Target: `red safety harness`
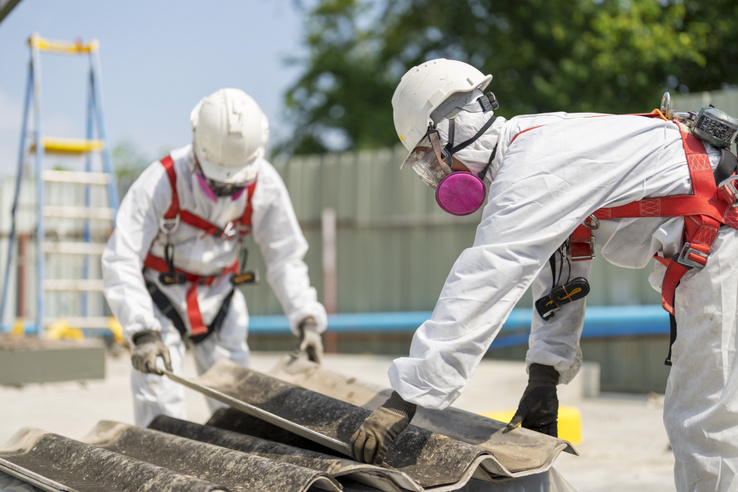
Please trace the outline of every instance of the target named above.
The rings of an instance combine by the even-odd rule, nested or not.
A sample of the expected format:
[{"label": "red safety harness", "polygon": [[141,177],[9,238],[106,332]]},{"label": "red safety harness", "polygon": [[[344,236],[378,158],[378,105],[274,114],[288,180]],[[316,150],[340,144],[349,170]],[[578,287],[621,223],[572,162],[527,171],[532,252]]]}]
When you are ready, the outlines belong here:
[{"label": "red safety harness", "polygon": [[[685,217],[684,244],[680,253],[673,258],[663,258],[657,255],[656,259],[667,267],[662,286],[662,305],[669,314],[674,315],[674,292],[682,276],[692,268],[700,269],[705,266],[714,240],[722,224],[738,229],[738,192],[735,185],[738,176],[734,175],[717,185],[703,142],[679,124],[694,194],[648,198],[617,207],[599,209],[574,231],[570,238],[570,252],[572,261],[591,260],[594,256],[592,230],[596,221],[620,218],[655,217]],[[662,113],[655,111],[642,116],[660,117]]]},{"label": "red safety harness", "polygon": [[[203,231],[207,234],[227,240],[236,237],[240,242],[250,232],[253,208],[251,202],[256,183],[251,184],[247,190],[247,198],[244,212],[239,219],[229,222],[223,227],[218,226],[186,210],[181,209],[177,193],[176,181],[177,177],[173,161],[169,155],[160,161],[167,173],[172,191],[172,201],[160,224],[160,229],[168,236],[175,231],[179,225],[180,221]],[[180,281],[172,283],[188,282],[191,284],[186,293],[187,312],[190,323],[190,328],[192,337],[205,336],[209,333],[209,328],[204,324],[197,299],[197,285],[211,285],[216,278],[226,274],[239,272],[239,264],[238,260],[218,274],[209,276],[198,275],[173,267],[171,259],[160,258],[149,253],[144,262],[144,266],[158,272],[175,274]],[[167,239],[167,249],[171,247]]]}]

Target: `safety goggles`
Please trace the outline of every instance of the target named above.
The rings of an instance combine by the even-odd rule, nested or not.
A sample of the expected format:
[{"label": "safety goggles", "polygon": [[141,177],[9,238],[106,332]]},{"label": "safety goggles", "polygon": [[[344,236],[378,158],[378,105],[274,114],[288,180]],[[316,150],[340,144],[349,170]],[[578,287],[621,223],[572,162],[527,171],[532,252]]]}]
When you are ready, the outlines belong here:
[{"label": "safety goggles", "polygon": [[208,178],[204,176],[206,182],[208,186],[213,192],[216,196],[223,197],[232,196],[242,191],[251,184],[250,182],[238,183],[225,183],[216,181]]},{"label": "safety goggles", "polygon": [[211,194],[217,197],[230,197],[237,198],[243,190],[253,183],[253,180],[239,183],[226,183],[213,180],[204,175],[204,174],[198,163],[196,172],[198,180],[203,188],[207,188],[208,194]]},{"label": "safety goggles", "polygon": [[401,165],[401,169],[411,168],[427,186],[435,190],[444,178],[452,173],[450,162],[451,160],[451,154],[441,147],[438,131],[436,129],[430,128],[426,134],[411,152]]}]

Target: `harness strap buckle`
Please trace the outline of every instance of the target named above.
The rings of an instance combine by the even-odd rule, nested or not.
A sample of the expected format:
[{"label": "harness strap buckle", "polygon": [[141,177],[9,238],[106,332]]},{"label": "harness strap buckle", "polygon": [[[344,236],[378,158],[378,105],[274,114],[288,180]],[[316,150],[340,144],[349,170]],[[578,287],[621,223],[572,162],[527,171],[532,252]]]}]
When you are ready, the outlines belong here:
[{"label": "harness strap buckle", "polygon": [[220,237],[227,239],[231,239],[238,233],[238,229],[234,225],[234,221],[229,221],[226,225],[220,232]]},{"label": "harness strap buckle", "polygon": [[738,175],[734,175],[722,181],[718,186],[718,193],[721,199],[728,203],[732,207],[738,207],[738,189],[736,186],[736,182],[738,179]]},{"label": "harness strap buckle", "polygon": [[168,235],[174,232],[178,229],[180,222],[180,215],[178,214],[173,218],[168,219],[163,217],[160,222],[160,229],[163,233]]},{"label": "harness strap buckle", "polygon": [[595,256],[595,246],[596,242],[594,236],[591,234],[588,241],[575,241],[570,238],[569,243],[570,257],[571,261],[577,261],[592,260]]},{"label": "harness strap buckle", "polygon": [[686,242],[678,255],[677,262],[685,267],[701,269],[706,265],[708,259],[709,251],[705,252],[698,249],[688,242]]}]

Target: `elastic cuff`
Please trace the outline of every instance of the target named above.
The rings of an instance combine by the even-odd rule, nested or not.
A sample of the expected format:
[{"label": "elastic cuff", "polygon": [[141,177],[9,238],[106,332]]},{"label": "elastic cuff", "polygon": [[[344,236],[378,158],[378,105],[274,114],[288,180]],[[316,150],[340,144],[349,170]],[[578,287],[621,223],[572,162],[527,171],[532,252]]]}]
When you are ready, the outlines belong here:
[{"label": "elastic cuff", "polygon": [[411,420],[417,410],[417,405],[407,402],[394,390],[388,400],[381,406],[393,412],[407,417]]},{"label": "elastic cuff", "polygon": [[307,330],[311,330],[317,332],[317,324],[313,317],[307,317],[301,321],[298,326],[299,330],[301,333]]},{"label": "elastic cuff", "polygon": [[542,382],[556,385],[559,381],[560,375],[553,366],[534,363],[529,366],[529,381],[534,382]]},{"label": "elastic cuff", "polygon": [[139,345],[152,342],[162,341],[161,332],[156,330],[144,330],[134,334],[132,337],[133,345]]}]

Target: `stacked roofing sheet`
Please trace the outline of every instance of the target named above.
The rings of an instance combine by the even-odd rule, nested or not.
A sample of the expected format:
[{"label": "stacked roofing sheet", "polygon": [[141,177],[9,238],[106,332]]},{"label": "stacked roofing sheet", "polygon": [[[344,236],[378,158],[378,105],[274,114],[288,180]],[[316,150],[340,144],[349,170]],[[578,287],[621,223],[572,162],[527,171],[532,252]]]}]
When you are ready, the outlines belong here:
[{"label": "stacked roofing sheet", "polygon": [[[417,413],[412,425],[396,439],[382,467],[357,462],[345,454],[350,437],[371,410],[354,403],[372,407],[384,400],[383,391],[325,370],[304,360],[287,357],[268,375],[227,362],[220,362],[199,378],[182,383],[232,405],[216,412],[205,425],[159,416],[146,429],[116,422],[102,421],[83,439],[78,441],[37,429],[23,429],[0,449],[0,470],[42,490],[200,491],[229,490],[289,491],[338,490],[440,491],[451,490],[571,490],[549,467],[561,450],[575,452],[567,442],[522,429],[507,431],[502,423],[457,410]],[[252,415],[272,414],[278,426]],[[327,440],[315,439],[314,435],[325,436]],[[295,426],[306,430],[295,433]]]}]

